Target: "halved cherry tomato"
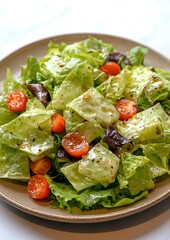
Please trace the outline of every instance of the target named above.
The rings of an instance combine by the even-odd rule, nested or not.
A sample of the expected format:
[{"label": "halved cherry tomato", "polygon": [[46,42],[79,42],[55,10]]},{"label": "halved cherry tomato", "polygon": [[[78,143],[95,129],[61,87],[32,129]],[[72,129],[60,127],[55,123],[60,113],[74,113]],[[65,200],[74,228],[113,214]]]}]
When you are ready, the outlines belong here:
[{"label": "halved cherry tomato", "polygon": [[107,63],[100,67],[100,70],[104,72],[109,75],[117,75],[121,70],[120,66],[116,63],[114,62],[107,62]]},{"label": "halved cherry tomato", "polygon": [[124,99],[120,99],[120,101],[119,99],[115,105],[115,109],[116,108],[120,115],[119,119],[122,120],[127,120],[137,113],[138,111],[138,104],[133,101],[134,100]]},{"label": "halved cherry tomato", "polygon": [[46,178],[42,175],[34,175],[29,179],[28,183],[27,190],[30,197],[34,199],[43,199],[47,198],[50,194],[50,190],[48,182]]},{"label": "halved cherry tomato", "polygon": [[26,104],[28,100],[28,97],[21,91],[14,91],[16,92],[11,92],[8,97],[7,100],[7,108],[12,111],[14,112],[18,112],[23,111],[26,109]]},{"label": "halved cherry tomato", "polygon": [[43,158],[34,162],[32,161],[30,161],[30,167],[33,173],[37,174],[41,174],[42,175],[46,173],[50,170],[51,166],[51,162],[50,158],[46,157]]},{"label": "halved cherry tomato", "polygon": [[65,124],[64,117],[61,115],[56,113],[51,116],[52,122],[52,124],[51,131],[57,134],[63,133],[65,130]]},{"label": "halved cherry tomato", "polygon": [[72,156],[76,158],[80,158],[84,155],[89,151],[89,144],[84,135],[83,135],[78,132],[70,132],[63,137],[62,141],[62,145],[66,152]]}]

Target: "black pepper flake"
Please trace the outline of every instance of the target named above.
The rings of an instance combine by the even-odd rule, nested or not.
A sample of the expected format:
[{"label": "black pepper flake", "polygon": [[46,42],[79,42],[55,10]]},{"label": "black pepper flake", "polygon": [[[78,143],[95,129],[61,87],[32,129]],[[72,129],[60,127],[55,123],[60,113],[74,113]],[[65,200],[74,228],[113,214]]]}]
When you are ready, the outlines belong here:
[{"label": "black pepper flake", "polygon": [[161,129],[157,127],[156,130],[156,134],[161,134]]}]

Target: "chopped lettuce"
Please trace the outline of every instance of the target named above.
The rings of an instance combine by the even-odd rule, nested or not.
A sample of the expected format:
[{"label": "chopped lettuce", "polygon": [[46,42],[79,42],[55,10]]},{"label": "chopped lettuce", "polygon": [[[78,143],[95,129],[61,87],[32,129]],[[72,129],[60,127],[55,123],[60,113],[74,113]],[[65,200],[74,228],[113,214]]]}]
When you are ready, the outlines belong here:
[{"label": "chopped lettuce", "polygon": [[102,41],[92,37],[89,37],[89,38],[83,41],[77,42],[73,44],[67,45],[65,47],[62,52],[63,55],[67,55],[78,58],[82,60],[84,60],[88,61],[89,64],[96,68],[99,68],[104,62],[110,51],[114,49],[113,48],[112,44],[109,44],[105,43]]},{"label": "chopped lettuce", "polygon": [[152,172],[153,178],[155,178],[161,176],[166,173],[170,174],[169,157],[170,159],[170,144],[162,143],[150,143],[152,144],[141,145],[142,150],[143,148],[143,153],[149,160],[150,158],[150,164],[152,168]]},{"label": "chopped lettuce", "polygon": [[50,133],[51,125],[51,116],[53,112],[54,111],[48,111],[40,109],[32,109],[31,111],[27,111],[23,113],[8,123],[5,124],[0,127],[0,142],[9,146],[16,149],[21,149],[19,150],[24,151],[32,155],[41,156],[42,153],[53,149],[54,145],[53,137],[48,133]]},{"label": "chopped lettuce", "polygon": [[134,47],[131,49],[130,50],[127,54],[128,62],[129,60],[130,64],[134,66],[139,65],[143,65],[144,63],[144,58],[147,53],[148,53],[148,49],[144,47],[139,46],[135,46],[137,47]]},{"label": "chopped lettuce", "polygon": [[75,189],[78,191],[89,187],[98,184],[100,184],[106,187],[109,184],[114,182],[116,177],[116,175],[119,165],[119,158],[114,154],[110,151],[98,143],[80,160],[72,164],[64,166],[61,170]]},{"label": "chopped lettuce", "polygon": [[161,142],[165,142],[163,141],[169,142],[169,118],[162,107],[158,102],[156,105],[148,109],[138,113],[131,118],[127,121],[125,122],[119,121],[117,124],[117,128],[119,133],[123,136],[129,139],[130,139],[136,143],[142,143]]},{"label": "chopped lettuce", "polygon": [[107,80],[102,83],[96,88],[99,92],[100,93],[113,104],[115,104],[118,99],[123,98],[124,94],[124,92],[126,84],[125,74],[126,70],[122,70],[121,73],[115,76],[112,76],[107,79]]},{"label": "chopped lettuce", "polygon": [[11,111],[4,107],[0,107],[0,126],[9,122],[18,116],[18,114]]},{"label": "chopped lettuce", "polygon": [[155,185],[153,179],[152,181],[152,176],[151,169],[149,163],[149,159],[145,156],[137,156],[130,153],[122,153],[121,156],[121,162],[118,175],[117,177],[119,182],[120,186],[121,189],[125,188],[129,189],[130,192],[132,196],[136,195],[143,191],[151,189],[153,189]]},{"label": "chopped lettuce", "polygon": [[127,68],[125,69],[126,73],[125,77],[126,79],[126,85],[124,93],[124,97],[129,99],[133,99],[135,102],[139,102],[141,97],[145,97],[151,104],[156,103],[154,102],[164,100],[167,98],[170,87],[170,82],[160,76],[149,68],[144,66],[135,66],[133,67]]},{"label": "chopped lettuce", "polygon": [[73,208],[77,207],[82,210],[86,210],[102,208],[108,208],[119,207],[129,205],[143,198],[147,197],[148,193],[148,191],[144,191],[141,193],[135,196],[131,196],[124,191],[121,190],[117,187],[113,187],[106,189],[102,189],[104,188],[99,185],[97,185],[93,188],[89,188],[84,190],[79,193],[70,185],[63,183],[59,183],[53,180],[48,176],[46,176],[47,179],[49,183],[52,193],[55,198],[54,203],[50,206],[54,208],[59,208],[63,209],[67,208],[68,210],[72,211]]},{"label": "chopped lettuce", "polygon": [[83,94],[76,98],[66,106],[70,108],[77,112],[81,117],[90,122],[97,123],[104,127],[108,126],[114,122],[119,119],[119,114],[115,107],[105,98],[93,87],[87,91]]},{"label": "chopped lettuce", "polygon": [[26,66],[22,66],[22,68],[21,77],[24,83],[28,83],[32,81],[36,81],[37,79],[37,77],[40,71],[40,68],[38,60],[34,57],[32,56],[28,56],[27,59],[27,64]]},{"label": "chopped lettuce", "polygon": [[26,154],[18,149],[12,148],[5,144],[1,144],[0,142],[0,178],[5,178],[21,180],[27,180],[30,178],[29,161],[27,154]]},{"label": "chopped lettuce", "polygon": [[59,109],[64,110],[66,107],[66,105],[79,96],[85,92],[88,88],[93,87],[93,74],[91,66],[86,62],[82,62],[81,64],[76,65],[74,69],[70,72],[62,83],[59,87],[55,88],[53,95],[52,102],[52,108],[55,109]]}]

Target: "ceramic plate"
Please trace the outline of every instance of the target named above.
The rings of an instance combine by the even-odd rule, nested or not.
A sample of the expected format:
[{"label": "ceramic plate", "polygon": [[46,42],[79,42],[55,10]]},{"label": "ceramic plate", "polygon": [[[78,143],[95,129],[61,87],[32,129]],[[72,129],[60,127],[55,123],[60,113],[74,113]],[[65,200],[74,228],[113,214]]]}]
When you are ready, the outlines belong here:
[{"label": "ceramic plate", "polygon": [[[0,197],[8,203],[24,212],[43,218],[51,220],[63,222],[78,223],[82,223],[103,222],[117,219],[132,215],[153,206],[167,197],[170,196],[170,177],[167,176],[162,179],[156,184],[156,188],[151,192],[147,198],[139,201],[132,205],[126,207],[116,208],[109,210],[105,209],[81,212],[77,210],[72,214],[67,211],[62,210],[58,209],[54,209],[50,208],[48,202],[41,202],[32,200],[27,194],[26,189],[26,185],[19,183],[15,181],[4,180],[0,179]],[[26,59],[28,55],[32,55],[38,58],[43,57],[47,52],[47,46],[50,40],[60,43],[62,42],[71,43],[82,40],[86,38],[90,35],[94,36],[106,42],[111,43],[121,52],[126,52],[131,48],[137,45],[142,45],[142,44],[123,38],[113,36],[98,34],[91,34],[69,34],[52,37],[45,39],[32,43],[19,49],[8,56],[0,62],[0,79],[3,80],[6,78],[6,69],[9,68],[11,69],[14,76],[16,76],[19,74],[21,65],[26,64]],[[166,69],[166,70],[170,71],[170,60],[154,50],[149,48],[149,52],[146,58],[145,63],[151,65]]]}]

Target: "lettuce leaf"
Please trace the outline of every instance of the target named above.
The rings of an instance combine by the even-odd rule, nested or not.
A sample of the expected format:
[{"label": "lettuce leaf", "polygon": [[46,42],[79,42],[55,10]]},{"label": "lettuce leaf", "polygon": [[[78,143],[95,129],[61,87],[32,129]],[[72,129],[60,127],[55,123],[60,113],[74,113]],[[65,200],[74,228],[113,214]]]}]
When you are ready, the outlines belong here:
[{"label": "lettuce leaf", "polygon": [[126,70],[122,70],[121,73],[116,76],[115,76],[110,77],[102,83],[96,88],[100,94],[101,94],[113,104],[115,104],[118,99],[123,98],[126,84],[125,73],[126,75]]},{"label": "lettuce leaf", "polygon": [[63,183],[58,183],[53,180],[48,176],[46,176],[47,179],[49,183],[52,193],[55,198],[54,202],[51,205],[51,207],[56,208],[67,209],[72,212],[73,208],[77,207],[82,210],[86,210],[102,208],[104,207],[107,208],[119,207],[129,205],[141,199],[142,198],[147,197],[149,191],[145,191],[136,196],[131,196],[125,191],[120,190],[117,186],[105,189],[100,185],[94,186],[96,187],[86,189],[80,192],[78,192],[70,185]]},{"label": "lettuce leaf", "polygon": [[131,49],[130,50],[127,54],[127,57],[131,65],[135,66],[136,65],[143,65],[144,63],[144,58],[147,53],[148,53],[148,49],[144,47],[138,46],[135,47]]},{"label": "lettuce leaf", "polygon": [[104,42],[93,37],[89,37],[89,38],[82,41],[78,42],[68,45],[66,45],[62,52],[63,55],[67,55],[78,58],[84,61],[84,60],[88,61],[89,64],[94,67],[97,68],[103,64],[110,51],[114,49],[113,48],[112,44],[110,44],[104,43]]},{"label": "lettuce leaf", "polygon": [[131,118],[127,121],[125,122],[119,121],[117,124],[117,129],[120,134],[136,143],[141,143],[162,142],[167,142],[167,144],[170,140],[169,129],[170,123],[169,118],[160,104],[161,103],[157,103],[156,105],[148,109],[138,113]]},{"label": "lettuce leaf", "polygon": [[102,126],[102,127],[106,127],[110,125],[112,123],[119,119],[119,114],[115,107],[105,98],[93,87],[87,91],[83,94],[68,104],[66,106],[72,109],[80,115],[81,117],[90,122],[96,123]]},{"label": "lettuce leaf", "polygon": [[132,67],[128,67],[123,71],[125,71],[126,87],[125,85],[124,97],[128,99],[131,99],[138,103],[139,103],[139,107],[142,109],[146,109],[146,106],[143,106],[143,104],[148,106],[150,103],[150,106],[154,104],[158,101],[162,101],[166,99],[167,99],[169,93],[170,87],[170,81],[167,80],[163,78],[156,73],[151,70],[150,68],[142,66],[136,66]]},{"label": "lettuce leaf", "polygon": [[76,112],[70,108],[68,106],[67,108],[64,112],[65,123],[66,131],[67,133],[73,131],[77,131],[83,134],[86,138],[89,143],[90,143],[95,139],[99,137],[101,138],[104,135],[105,131],[99,124],[87,121],[83,118]]},{"label": "lettuce leaf", "polygon": [[77,191],[99,184],[100,184],[106,187],[109,184],[114,182],[116,177],[117,172],[119,165],[119,158],[114,154],[110,151],[98,143],[80,160],[72,164],[61,167],[61,171],[66,177],[72,185]]},{"label": "lettuce leaf", "polygon": [[26,82],[28,83],[32,81],[35,82],[37,81],[37,76],[40,71],[40,68],[38,60],[34,57],[32,56],[28,56],[27,59],[27,64],[24,66],[22,66],[21,73],[21,77],[23,82],[26,83]]},{"label": "lettuce leaf", "polygon": [[21,151],[25,151],[29,154],[37,156],[41,156],[41,154],[45,152],[53,149],[54,145],[53,136],[52,138],[51,131],[51,116],[53,112],[54,111],[48,111],[40,109],[33,109],[20,114],[19,116],[8,123],[5,124],[0,127],[0,142],[9,146],[10,147],[18,149],[18,147]]},{"label": "lettuce leaf", "polygon": [[73,70],[69,73],[65,79],[61,84],[59,87],[55,88],[55,90],[53,94],[52,102],[51,104],[53,109],[59,109],[63,110],[65,109],[67,104],[85,92],[86,90],[94,85],[93,80],[93,74],[91,66],[86,62],[82,62],[84,63],[76,64],[76,65]]},{"label": "lettuce leaf", "polygon": [[152,144],[141,145],[142,150],[143,148],[143,153],[149,160],[150,158],[150,163],[152,170],[152,177],[155,178],[161,176],[166,173],[170,174],[169,157],[170,159],[170,144],[162,143],[150,143]]},{"label": "lettuce leaf", "polygon": [[18,114],[9,110],[8,109],[4,107],[0,107],[0,126],[9,122],[18,116]]},{"label": "lettuce leaf", "polygon": [[5,178],[21,180],[28,180],[30,177],[30,173],[29,160],[27,154],[17,149],[12,148],[5,144],[0,144],[0,178]]},{"label": "lettuce leaf", "polygon": [[121,190],[122,189],[127,188],[130,192],[132,196],[136,195],[143,191],[151,189],[153,189],[155,185],[152,179],[151,167],[150,167],[149,163],[149,159],[145,156],[137,156],[130,153],[122,153],[120,158],[121,158],[120,164],[119,171],[117,178],[119,182]]}]

